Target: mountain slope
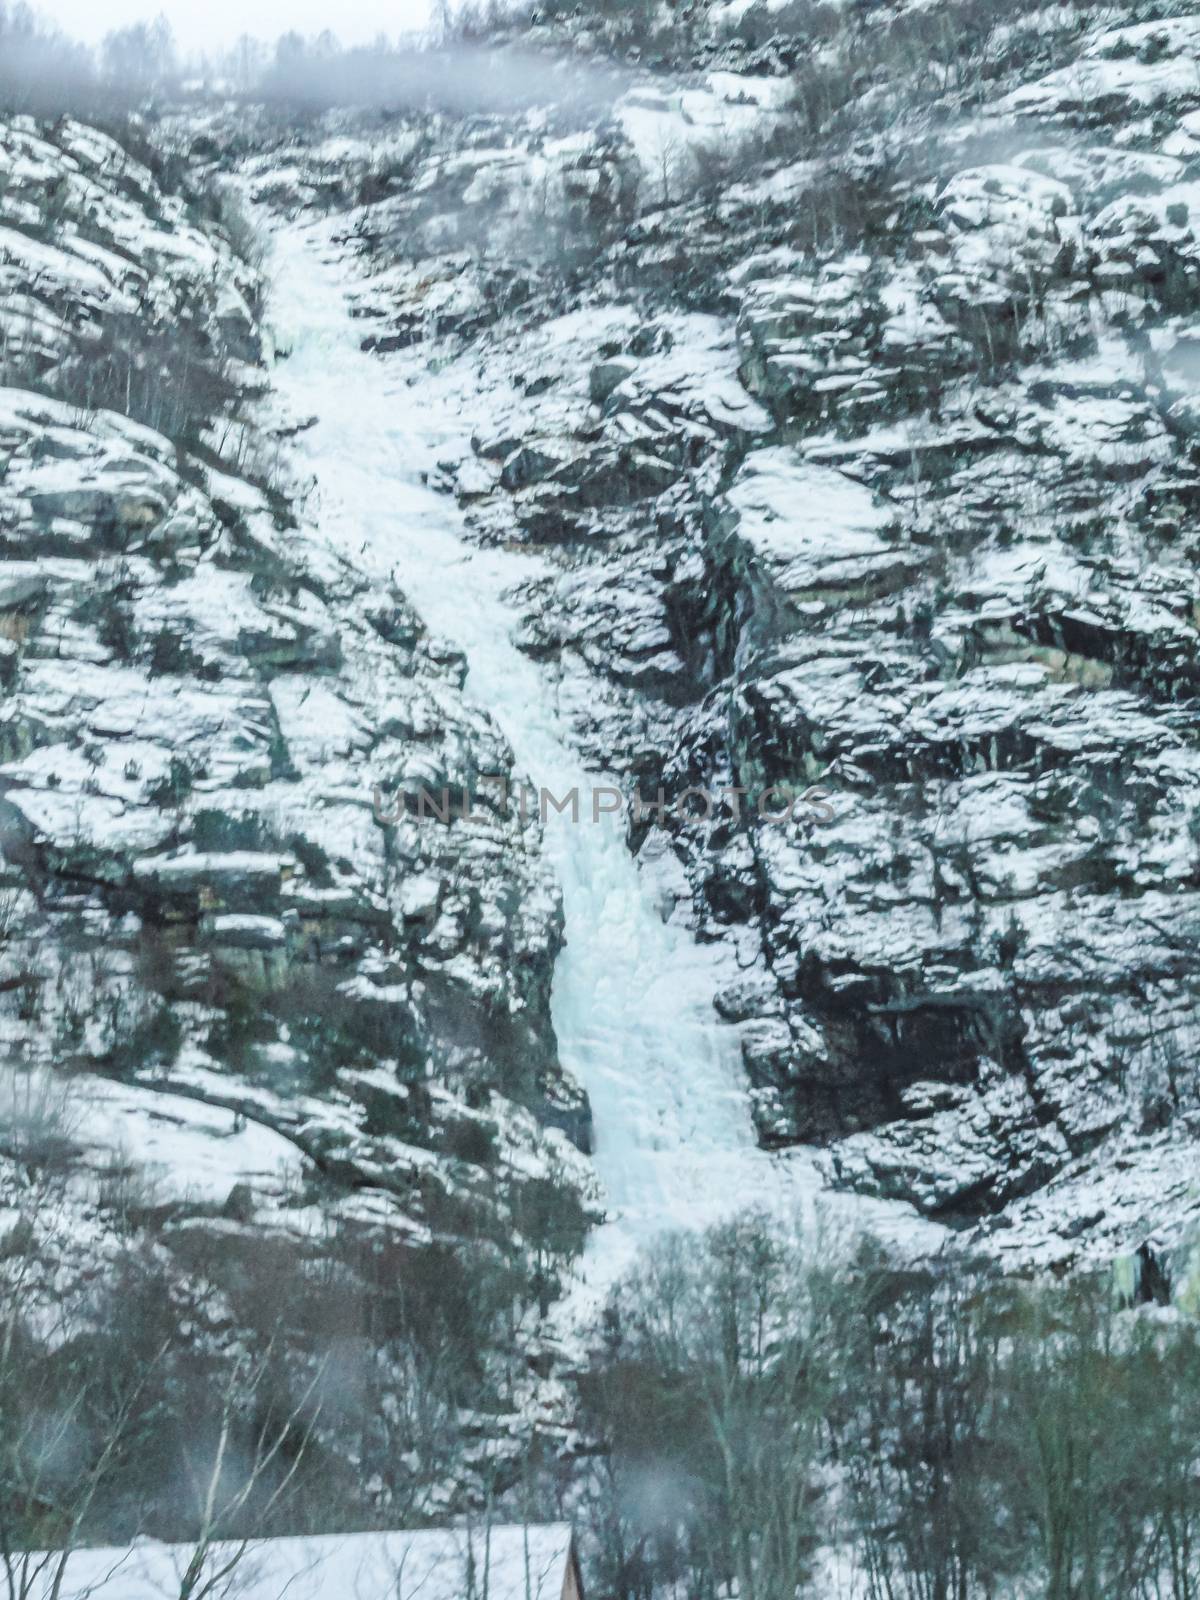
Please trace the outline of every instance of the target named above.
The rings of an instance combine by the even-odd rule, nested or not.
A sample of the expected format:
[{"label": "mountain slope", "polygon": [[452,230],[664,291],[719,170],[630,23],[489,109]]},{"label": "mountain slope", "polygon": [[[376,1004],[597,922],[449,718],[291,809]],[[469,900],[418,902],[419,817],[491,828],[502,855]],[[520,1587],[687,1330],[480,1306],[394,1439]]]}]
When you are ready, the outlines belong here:
[{"label": "mountain slope", "polygon": [[[883,1237],[892,1265],[935,1253],[1023,1273],[1119,1259],[1129,1296],[1193,1295],[1198,820],[1196,335],[1200,24],[1187,8],[795,4],[556,12],[496,23],[429,79],[364,110],[297,108],[267,76],[262,106],[202,98],[112,132],[9,116],[0,125],[0,657],[5,736],[0,765],[0,1016],[8,1051],[0,1167],[1,1284],[111,1351],[120,1305],[149,1364],[159,1307],[172,1366],[162,1413],[181,1429],[191,1378],[269,1361],[288,1415],[322,1392],[306,1515],[321,1527],[489,1504],[586,1447],[572,1428],[596,1296],[663,1227],[813,1201]],[[96,1508],[89,1536],[176,1528],[177,1485],[149,1483]],[[422,813],[419,790],[454,800],[444,821]],[[241,194],[276,247],[263,264]]]},{"label": "mountain slope", "polygon": [[[535,819],[482,810],[455,825],[388,813],[387,795],[438,790],[452,772],[511,773],[512,754],[493,722],[462,690],[463,658],[431,633],[387,577],[362,570],[319,533],[282,461],[307,418],[260,421],[269,355],[259,321],[263,277],[229,242],[248,235],[232,194],[185,176],[179,194],[151,146],[145,164],[115,139],[66,120],[52,127],[17,118],[0,128],[8,178],[0,193],[5,368],[0,396],[0,515],[4,706],[0,825],[4,854],[0,1002],[7,1063],[0,1104],[0,1239],[19,1313],[93,1341],[115,1338],[107,1297],[174,1308],[164,1361],[177,1392],[198,1363],[233,1378],[272,1351],[282,1392],[305,1396],[330,1359],[328,1319],[335,1319],[346,1395],[327,1410],[314,1470],[329,1509],[343,1493],[357,1518],[444,1488],[450,1422],[432,1456],[393,1461],[392,1426],[422,1360],[436,1401],[513,1413],[543,1307],[582,1242],[594,1186],[578,1149],[590,1141],[587,1100],[559,1062],[548,998],[562,915]],[[177,1463],[146,1487],[149,1524],[169,1533],[178,1514]],[[99,1503],[88,1514],[116,1535],[122,1513]],[[126,1330],[132,1345],[153,1335],[154,1318]]]},{"label": "mountain slope", "polygon": [[[711,13],[657,74],[637,70],[599,133],[570,101],[466,121],[402,119],[374,170],[386,196],[347,214],[370,274],[356,300],[370,349],[399,350],[461,409],[461,442],[447,441],[439,465],[481,542],[534,545],[551,570],[524,590],[524,646],[560,674],[584,758],[643,792],[823,785],[835,815],[736,826],[728,812],[668,824],[683,913],[748,969],[715,999],[740,1032],[763,1142],[824,1144],[835,1183],[909,1201],[1018,1261],[1132,1250],[1165,1222],[1164,1245],[1192,1213],[1184,1156],[1195,1107],[1196,593],[1191,388],[1194,19],[1031,8],[1008,20],[987,9],[881,7],[868,14]],[[550,17],[495,48],[577,46],[574,22]],[[347,200],[371,153],[342,122],[337,142]],[[263,192],[304,202],[271,155],[250,168]],[[634,849],[659,849],[663,830],[631,825]],[[329,171],[334,146],[316,145],[304,160]]]}]

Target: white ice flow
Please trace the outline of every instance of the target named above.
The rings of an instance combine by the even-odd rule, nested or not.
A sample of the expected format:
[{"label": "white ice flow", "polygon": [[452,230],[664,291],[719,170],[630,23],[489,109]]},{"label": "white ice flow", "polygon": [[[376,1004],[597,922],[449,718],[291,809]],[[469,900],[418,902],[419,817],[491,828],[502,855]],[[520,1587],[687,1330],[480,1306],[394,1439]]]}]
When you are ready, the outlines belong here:
[{"label": "white ice flow", "polygon": [[[792,1210],[817,1195],[822,1185],[810,1152],[773,1156],[756,1147],[736,1030],[718,1020],[711,1001],[722,980],[718,953],[662,919],[654,889],[643,881],[618,816],[591,821],[586,796],[605,776],[585,771],[567,742],[548,675],[512,643],[518,616],[505,592],[540,571],[539,559],[526,553],[479,549],[466,542],[455,502],[423,485],[420,475],[462,423],[422,385],[406,382],[411,366],[364,352],[345,297],[355,269],[322,226],[281,228],[275,237],[273,317],[285,357],[275,368],[275,391],[292,414],[318,417],[297,444],[317,487],[313,505],[321,533],[362,570],[393,577],[430,629],[460,647],[468,662],[467,692],[491,714],[510,743],[520,771],[558,796],[576,784],[586,797],[580,822],[548,810],[545,849],[563,896],[566,943],[553,976],[552,1013],[561,1059],[588,1091],[594,1120],[596,1168],[606,1196],[607,1223],[596,1231],[583,1267],[590,1298],[608,1286],[648,1238],[665,1229],[702,1227],[747,1206]],[[907,1208],[858,1203],[857,1220],[879,1233],[925,1231]]]}]

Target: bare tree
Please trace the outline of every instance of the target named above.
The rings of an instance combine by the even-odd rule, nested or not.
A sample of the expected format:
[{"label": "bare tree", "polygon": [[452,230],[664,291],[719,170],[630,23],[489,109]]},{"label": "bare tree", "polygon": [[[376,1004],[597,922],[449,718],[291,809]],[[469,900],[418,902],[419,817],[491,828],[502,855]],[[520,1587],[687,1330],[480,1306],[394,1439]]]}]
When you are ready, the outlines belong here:
[{"label": "bare tree", "polygon": [[166,17],[161,14],[152,22],[140,22],[109,33],[105,38],[102,51],[102,66],[104,74],[109,80],[139,92],[146,92],[167,82],[176,72],[175,46],[171,29]]},{"label": "bare tree", "polygon": [[855,1404],[842,1444],[856,1522],[855,1539],[862,1556],[870,1600],[947,1600],[975,1592],[991,1593],[1010,1553],[989,1510],[989,1487],[997,1467],[991,1422],[999,1361],[997,1326],[973,1312],[972,1301],[981,1288],[970,1275],[960,1272],[941,1279],[932,1273],[915,1300],[902,1299],[881,1316],[873,1337],[862,1345]]},{"label": "bare tree", "polygon": [[[69,1232],[69,1215],[53,1180],[34,1168],[25,1188],[20,1222],[0,1244],[0,1594],[11,1600],[59,1600],[73,1551],[83,1542],[99,1500],[120,1472],[123,1454],[136,1436],[143,1396],[164,1351],[153,1352],[148,1361],[116,1367],[96,1358],[90,1320],[70,1298],[44,1293],[45,1279]],[[38,1149],[44,1149],[48,1125],[44,1115],[37,1123]]]},{"label": "bare tree", "polygon": [[[233,1365],[223,1386],[215,1438],[208,1449],[190,1454],[186,1465],[196,1495],[198,1524],[186,1564],[179,1577],[177,1600],[217,1600],[232,1593],[257,1536],[269,1526],[272,1514],[282,1504],[312,1442],[318,1413],[313,1401],[320,1377],[319,1371],[302,1395],[279,1416],[270,1405],[261,1405],[273,1364],[273,1351],[270,1347],[258,1360],[240,1360]],[[244,1418],[259,1409],[264,1419],[252,1423],[245,1439]]]},{"label": "bare tree", "polygon": [[744,1600],[791,1600],[807,1572],[818,1537],[826,1426],[839,1404],[839,1370],[853,1336],[857,1295],[851,1273],[823,1265],[809,1240],[782,1234],[766,1219],[752,1215],[713,1230],[702,1241],[680,1236],[663,1241],[619,1289],[610,1308],[613,1342],[598,1378],[585,1384],[592,1415],[609,1445],[606,1488],[626,1509],[608,1522],[609,1560],[624,1570],[625,1593],[649,1593],[655,1572],[698,1597],[715,1595],[733,1583]]}]

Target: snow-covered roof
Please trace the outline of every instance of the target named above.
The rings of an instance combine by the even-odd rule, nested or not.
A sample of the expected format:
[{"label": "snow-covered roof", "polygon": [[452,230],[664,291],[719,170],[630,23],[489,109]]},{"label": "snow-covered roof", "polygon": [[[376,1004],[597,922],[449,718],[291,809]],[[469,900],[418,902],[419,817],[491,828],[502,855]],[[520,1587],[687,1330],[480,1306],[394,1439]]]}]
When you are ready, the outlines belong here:
[{"label": "snow-covered roof", "polygon": [[[229,1575],[215,1586],[214,1596],[234,1596],[242,1600],[356,1600],[466,1600],[469,1595],[487,1596],[489,1600],[561,1600],[571,1549],[571,1528],[566,1524],[441,1529],[266,1539],[251,1543]],[[131,1547],[79,1550],[70,1555],[60,1600],[172,1600],[196,1547],[140,1540]],[[217,1545],[210,1553],[203,1578],[220,1572],[237,1545]],[[468,1580],[470,1555],[474,1556],[474,1576]]]}]

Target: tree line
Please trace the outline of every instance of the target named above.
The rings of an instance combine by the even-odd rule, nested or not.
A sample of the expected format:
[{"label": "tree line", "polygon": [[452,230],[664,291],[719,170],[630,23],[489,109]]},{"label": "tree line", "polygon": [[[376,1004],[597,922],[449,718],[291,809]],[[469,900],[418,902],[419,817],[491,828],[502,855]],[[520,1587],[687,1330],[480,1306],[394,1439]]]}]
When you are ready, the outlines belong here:
[{"label": "tree line", "polygon": [[0,1076],[0,1600],[57,1600],[74,1551],[149,1536],[186,1546],[177,1600],[238,1593],[235,1570],[259,1539],[276,1535],[413,1527],[457,1517],[544,1521],[546,1495],[535,1505],[527,1465],[535,1457],[520,1410],[531,1386],[526,1349],[583,1243],[587,1222],[572,1188],[552,1176],[495,1179],[496,1214],[460,1203],[428,1208],[429,1238],[412,1240],[408,1224],[357,1218],[339,1181],[310,1170],[284,1197],[278,1225],[250,1226],[256,1202],[243,1184],[223,1203],[165,1194],[136,1160],[118,1149],[104,1167],[81,1163],[77,1132],[87,1112],[67,1078],[51,1072],[12,1070]]},{"label": "tree line", "polygon": [[49,116],[65,114],[99,116],[123,109],[156,87],[168,85],[178,76],[179,64],[171,30],[164,17],[109,32],[98,52],[74,41],[43,20],[25,0],[0,0],[0,109]]},{"label": "tree line", "polygon": [[[1109,1270],[1049,1283],[1011,1280],[956,1257],[903,1269],[874,1242],[745,1215],[707,1233],[663,1238],[615,1288],[573,1382],[574,1432],[542,1425],[527,1353],[552,1300],[538,1288],[546,1265],[485,1236],[417,1245],[347,1221],[308,1235],[227,1229],[220,1220],[186,1226],[118,1160],[94,1199],[109,1239],[102,1268],[79,1271],[68,1133],[57,1106],[22,1101],[7,1118],[5,1207],[18,1219],[0,1235],[0,1598],[22,1600],[50,1593],[71,1549],[153,1534],[192,1548],[183,1600],[207,1593],[229,1555],[270,1534],[413,1526],[453,1515],[511,1521],[572,1517],[583,1539],[591,1594],[602,1600],[828,1600],[833,1565],[853,1568],[856,1594],[866,1600],[1189,1600],[1200,1598],[1200,1333],[1189,1316],[1160,1300],[1133,1304]],[[556,1289],[582,1238],[543,1229]]]},{"label": "tree line", "polygon": [[869,1242],[849,1249],[817,1236],[782,1237],[760,1218],[747,1217],[695,1239],[668,1238],[618,1289],[608,1310],[603,1350],[582,1383],[585,1413],[598,1451],[585,1489],[597,1594],[627,1600],[688,1596],[688,1600],[786,1600],[829,1594],[828,1563],[837,1555],[856,1569],[857,1593],[874,1600],[1194,1600],[1200,1593],[1200,1336],[1192,1320],[1162,1305],[1131,1307],[1116,1294],[1109,1271],[1049,1285],[1011,1282],[959,1264],[898,1273]]}]

